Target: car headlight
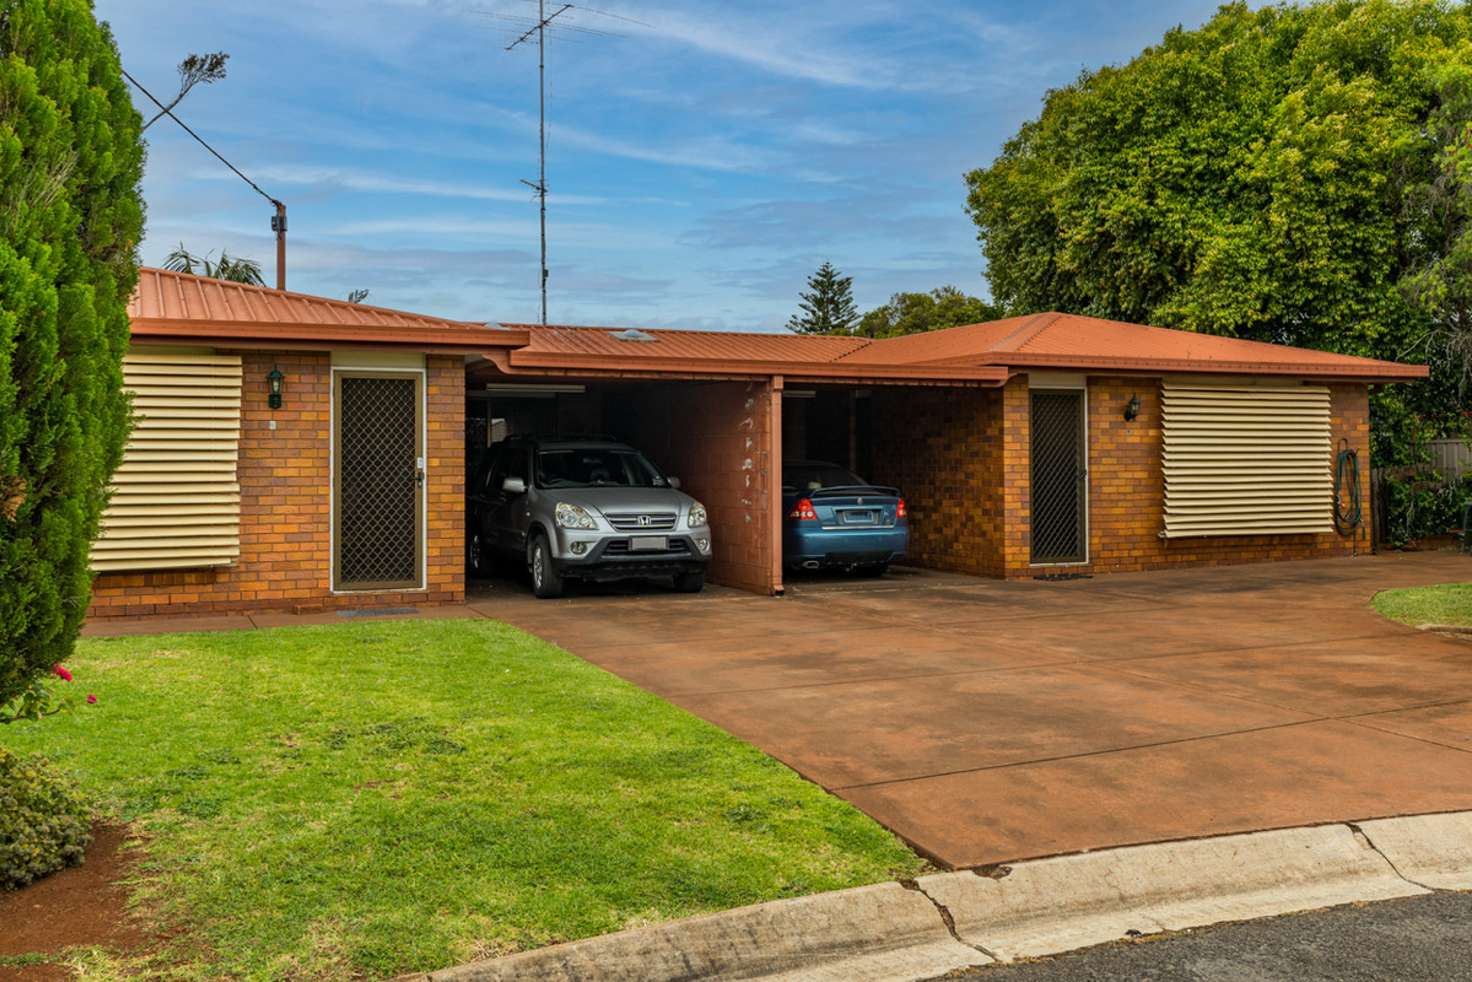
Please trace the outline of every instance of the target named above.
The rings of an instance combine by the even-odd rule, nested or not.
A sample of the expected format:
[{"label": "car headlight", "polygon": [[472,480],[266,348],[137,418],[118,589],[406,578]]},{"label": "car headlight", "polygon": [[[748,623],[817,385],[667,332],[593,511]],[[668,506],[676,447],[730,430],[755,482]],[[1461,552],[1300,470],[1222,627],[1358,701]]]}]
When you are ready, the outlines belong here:
[{"label": "car headlight", "polygon": [[705,507],[700,502],[695,502],[690,507],[687,518],[687,523],[690,528],[699,528],[707,525],[707,515]]},{"label": "car headlight", "polygon": [[563,502],[557,504],[555,510],[555,521],[559,527],[569,529],[596,529],[596,523],[588,511],[579,506]]}]

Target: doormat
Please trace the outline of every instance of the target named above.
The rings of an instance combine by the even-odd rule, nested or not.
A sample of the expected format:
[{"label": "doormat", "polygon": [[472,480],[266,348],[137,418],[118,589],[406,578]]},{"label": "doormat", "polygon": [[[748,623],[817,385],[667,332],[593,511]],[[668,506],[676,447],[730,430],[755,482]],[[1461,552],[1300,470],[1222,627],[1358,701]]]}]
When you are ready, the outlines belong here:
[{"label": "doormat", "polygon": [[411,615],[418,615],[419,609],[411,607],[401,607],[397,608],[386,608],[352,609],[339,611],[337,616],[349,618]]},{"label": "doormat", "polygon": [[1053,582],[1086,579],[1092,578],[1092,574],[1082,573],[1054,573],[1037,575],[1033,577],[1036,580]]}]

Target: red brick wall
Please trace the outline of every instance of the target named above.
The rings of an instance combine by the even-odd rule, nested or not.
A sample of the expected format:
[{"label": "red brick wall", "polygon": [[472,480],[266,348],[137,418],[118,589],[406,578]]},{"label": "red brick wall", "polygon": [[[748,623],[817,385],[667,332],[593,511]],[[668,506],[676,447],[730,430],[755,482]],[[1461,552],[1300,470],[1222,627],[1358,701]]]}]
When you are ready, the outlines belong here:
[{"label": "red brick wall", "polygon": [[[1369,435],[1368,390],[1364,384],[1331,384],[1331,433],[1335,448],[1345,436],[1359,453],[1362,488],[1366,489],[1366,522],[1354,540],[1333,533],[1162,539],[1158,534],[1163,527],[1163,485],[1160,381],[1155,379],[1090,378],[1088,391],[1090,476],[1090,563],[1081,570],[1096,573],[1148,570],[1180,565],[1207,565],[1348,555],[1355,549],[1369,552]],[[1028,508],[1025,493],[1009,516],[1008,576],[1031,576],[1048,570],[1028,565]],[[1028,482],[1026,438],[1008,449],[1009,484],[1025,488]],[[1016,426],[1025,433],[1027,422],[1026,385],[1018,385],[1020,398],[1009,409],[1017,414]],[[1124,422],[1122,409],[1133,395],[1138,395],[1142,406],[1137,420]]]},{"label": "red brick wall", "polygon": [[705,505],[710,517],[714,554],[707,574],[711,582],[768,594],[781,585],[773,563],[772,479],[779,479],[780,450],[768,436],[774,399],[770,385],[740,382],[689,382],[655,384],[632,391],[622,403],[608,405],[633,432],[632,441],[662,469],[682,479],[682,488]]},{"label": "red brick wall", "polygon": [[910,515],[910,562],[924,567],[999,577],[1004,571],[1003,392],[993,389],[876,387],[873,391],[873,482],[900,487]]},{"label": "red brick wall", "polygon": [[[427,538],[428,560],[427,590],[377,594],[331,595],[330,479],[331,361],[327,353],[243,351],[244,372],[239,474],[241,493],[241,555],[232,566],[206,570],[106,574],[96,577],[89,617],[167,614],[204,614],[276,609],[309,611],[339,607],[382,606],[458,602],[464,597],[464,370],[459,358],[428,358],[427,476],[429,523]],[[267,405],[265,376],[275,366],[286,375],[283,408],[272,412]]]}]

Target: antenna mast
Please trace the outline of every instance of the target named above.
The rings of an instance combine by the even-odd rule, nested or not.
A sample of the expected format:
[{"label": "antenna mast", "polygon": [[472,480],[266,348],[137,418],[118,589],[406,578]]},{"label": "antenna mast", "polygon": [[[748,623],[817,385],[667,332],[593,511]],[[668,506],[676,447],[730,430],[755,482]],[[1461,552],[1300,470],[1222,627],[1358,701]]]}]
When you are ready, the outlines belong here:
[{"label": "antenna mast", "polygon": [[505,50],[509,51],[536,35],[538,50],[539,124],[539,177],[535,183],[524,179],[521,182],[532,188],[539,201],[540,213],[540,281],[541,325],[545,327],[548,321],[547,304],[547,285],[548,281],[546,220],[547,204],[546,161],[545,72],[545,34],[548,24],[555,18],[572,8],[572,4],[564,4],[549,16],[545,11],[545,0],[538,0],[538,22],[509,44]]}]

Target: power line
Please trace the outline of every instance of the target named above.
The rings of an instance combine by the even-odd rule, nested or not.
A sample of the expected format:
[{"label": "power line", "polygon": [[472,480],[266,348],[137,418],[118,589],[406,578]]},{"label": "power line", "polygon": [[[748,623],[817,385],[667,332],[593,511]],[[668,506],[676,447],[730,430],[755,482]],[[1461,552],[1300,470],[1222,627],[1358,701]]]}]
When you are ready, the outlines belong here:
[{"label": "power line", "polygon": [[275,213],[272,217],[271,226],[276,237],[277,249],[277,289],[285,290],[285,236],[287,228],[285,203],[270,195],[213,147],[175,114],[170,106],[166,106],[125,69],[121,69],[126,79],[160,109],[160,115],[166,115],[176,123],[197,142],[261,196],[273,205]]}]

